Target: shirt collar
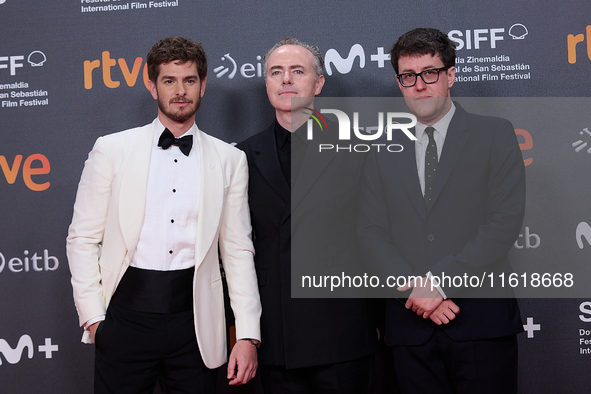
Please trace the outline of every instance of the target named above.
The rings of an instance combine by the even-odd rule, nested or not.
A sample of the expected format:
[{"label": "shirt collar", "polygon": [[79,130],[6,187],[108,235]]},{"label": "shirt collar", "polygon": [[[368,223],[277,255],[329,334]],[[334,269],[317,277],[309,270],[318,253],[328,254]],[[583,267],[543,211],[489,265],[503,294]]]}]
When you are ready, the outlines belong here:
[{"label": "shirt collar", "polygon": [[274,130],[278,149],[279,148],[283,148],[290,134],[290,132],[281,126],[277,120],[275,120],[275,125]]},{"label": "shirt collar", "polygon": [[[452,100],[451,106],[448,112],[437,122],[432,126],[437,132],[442,134],[443,138],[445,138],[450,123],[452,118],[455,113],[456,108]],[[422,139],[425,134],[425,130],[428,126],[418,122],[415,127],[417,140],[422,142]]]}]

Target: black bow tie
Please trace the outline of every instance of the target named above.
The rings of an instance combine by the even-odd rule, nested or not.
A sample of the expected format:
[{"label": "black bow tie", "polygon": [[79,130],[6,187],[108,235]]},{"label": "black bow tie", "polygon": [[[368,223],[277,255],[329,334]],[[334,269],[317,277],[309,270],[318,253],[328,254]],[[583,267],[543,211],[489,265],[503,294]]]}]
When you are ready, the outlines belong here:
[{"label": "black bow tie", "polygon": [[181,138],[175,138],[169,129],[166,128],[161,135],[158,142],[158,146],[159,146],[166,150],[172,145],[178,145],[182,153],[186,156],[188,156],[191,150],[193,142],[193,136],[191,135],[185,136]]}]

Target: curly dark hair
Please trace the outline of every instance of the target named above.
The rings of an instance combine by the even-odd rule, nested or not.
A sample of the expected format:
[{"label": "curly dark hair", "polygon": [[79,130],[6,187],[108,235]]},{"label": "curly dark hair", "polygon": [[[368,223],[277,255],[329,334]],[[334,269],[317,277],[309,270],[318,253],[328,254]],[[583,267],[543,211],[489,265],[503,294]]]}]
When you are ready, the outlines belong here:
[{"label": "curly dark hair", "polygon": [[184,37],[173,36],[164,39],[158,42],[152,47],[147,56],[148,78],[155,83],[159,74],[159,66],[164,63],[176,61],[180,64],[188,62],[194,62],[197,67],[198,75],[201,80],[205,79],[207,72],[207,58],[202,45]]}]

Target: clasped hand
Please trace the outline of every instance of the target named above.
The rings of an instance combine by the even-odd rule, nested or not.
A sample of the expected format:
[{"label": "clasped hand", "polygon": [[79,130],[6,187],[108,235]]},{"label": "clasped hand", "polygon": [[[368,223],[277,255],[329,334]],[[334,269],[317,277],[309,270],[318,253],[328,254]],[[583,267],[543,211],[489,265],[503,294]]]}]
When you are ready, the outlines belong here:
[{"label": "clasped hand", "polygon": [[456,316],[460,311],[459,307],[450,299],[444,299],[436,288],[432,286],[431,282],[428,278],[424,277],[415,279],[404,286],[399,287],[397,290],[402,292],[413,289],[405,305],[406,309],[411,309],[419,315],[426,319],[428,318],[438,325],[447,324],[452,320],[454,320]]}]

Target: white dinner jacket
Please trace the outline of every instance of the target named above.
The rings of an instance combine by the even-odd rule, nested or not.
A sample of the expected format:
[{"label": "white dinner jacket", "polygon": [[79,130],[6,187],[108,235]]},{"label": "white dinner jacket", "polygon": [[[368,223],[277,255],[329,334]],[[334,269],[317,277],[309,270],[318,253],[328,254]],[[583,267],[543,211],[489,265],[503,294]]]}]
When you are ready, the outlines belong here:
[{"label": "white dinner jacket", "polygon": [[[81,326],[90,319],[105,314],[112,295],[130,263],[142,228],[145,208],[148,173],[156,122],[147,125],[98,138],[85,164],[77,192],[73,218],[67,238],[67,255],[71,271],[74,298]],[[218,244],[226,276],[231,304],[235,317],[237,338],[260,338],[260,322],[261,308],[253,259],[254,251],[251,239],[251,226],[247,195],[248,177],[247,160],[243,152],[197,129],[196,141],[201,157],[201,182],[197,224],[197,237],[195,246],[194,311],[197,340],[205,365],[210,368],[221,366],[227,359],[225,317],[222,284],[218,260]],[[90,334],[85,330],[82,342],[91,343]]]}]

